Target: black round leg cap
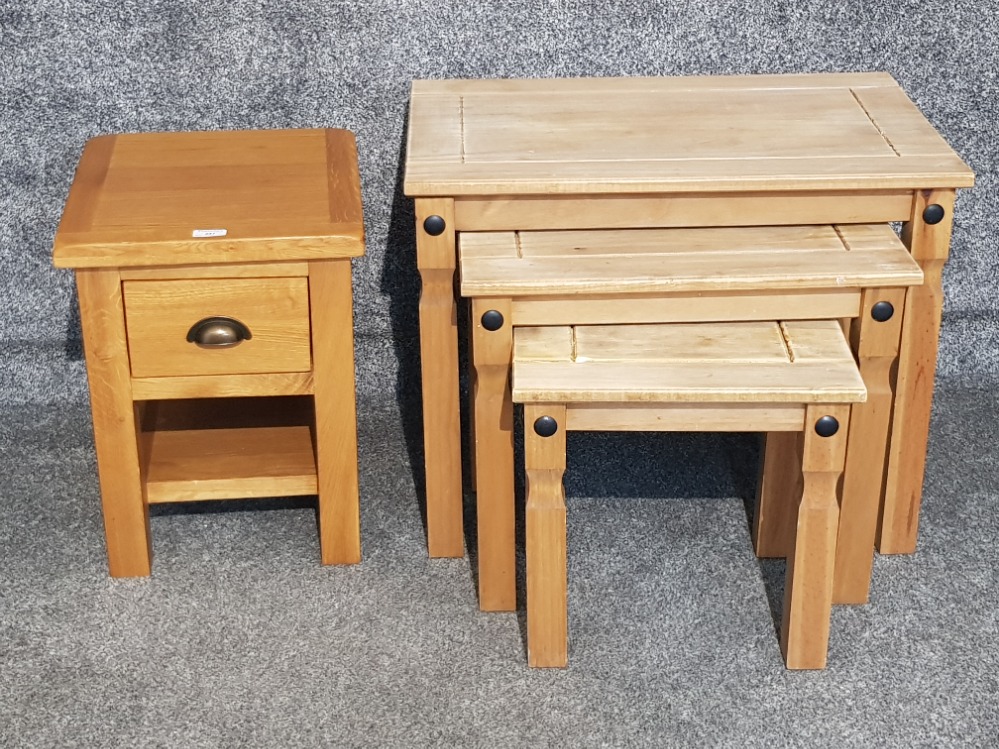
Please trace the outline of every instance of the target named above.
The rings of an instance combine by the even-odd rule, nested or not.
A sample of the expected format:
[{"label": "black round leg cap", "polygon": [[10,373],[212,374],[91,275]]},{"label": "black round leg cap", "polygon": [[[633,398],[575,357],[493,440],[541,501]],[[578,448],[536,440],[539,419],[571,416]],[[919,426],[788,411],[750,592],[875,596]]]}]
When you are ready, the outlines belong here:
[{"label": "black round leg cap", "polygon": [[889,302],[885,301],[881,301],[873,305],[871,309],[871,315],[874,320],[880,322],[885,322],[892,318],[894,311],[893,305]]},{"label": "black round leg cap", "polygon": [[541,416],[534,423],[534,430],[536,434],[542,437],[552,437],[558,430],[558,425],[555,419],[550,416]]},{"label": "black round leg cap", "polygon": [[827,415],[818,419],[815,425],[815,432],[822,437],[830,437],[836,434],[839,429],[839,422],[835,417]]},{"label": "black round leg cap", "polygon": [[926,224],[934,225],[943,220],[945,213],[944,208],[938,204],[932,204],[927,206],[923,212],[923,219]]},{"label": "black round leg cap", "polygon": [[438,215],[431,215],[426,218],[423,223],[423,227],[427,234],[434,236],[438,236],[444,232],[446,228],[446,224],[443,218]]},{"label": "black round leg cap", "polygon": [[503,326],[504,322],[503,314],[496,310],[489,310],[484,312],[481,318],[482,327],[488,331],[497,331]]}]

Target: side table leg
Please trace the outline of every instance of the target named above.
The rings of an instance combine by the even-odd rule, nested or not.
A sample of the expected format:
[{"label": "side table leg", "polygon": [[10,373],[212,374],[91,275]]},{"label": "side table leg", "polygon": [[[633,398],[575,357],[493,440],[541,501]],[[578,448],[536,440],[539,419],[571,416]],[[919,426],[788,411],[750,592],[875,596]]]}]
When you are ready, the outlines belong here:
[{"label": "side table leg", "polygon": [[[422,281],[420,304],[420,324],[428,549],[431,557],[460,557],[464,554],[457,332],[457,311],[454,293],[454,279],[456,255],[453,199],[427,199],[416,200],[417,262]],[[435,236],[428,232],[425,221],[433,215],[443,219],[445,229]]]},{"label": "side table leg", "polygon": [[854,319],[850,333],[851,341],[868,394],[866,402],[854,404],[852,408],[841,500],[833,603],[862,604],[868,602],[878,513],[884,485],[888,435],[893,401],[889,372],[897,356],[906,292],[905,288],[865,289],[859,317]]},{"label": "side table leg", "polygon": [[[466,404],[466,412],[468,420],[469,437],[466,450],[467,466],[468,471],[466,478],[470,487],[474,489],[477,483],[475,447],[475,407],[474,409],[476,386],[477,388],[474,358],[474,345],[473,336],[469,335],[467,339],[467,351],[466,374],[468,385],[468,390]],[[468,318],[471,320],[472,300],[468,298],[467,303]]]},{"label": "side table leg", "polygon": [[[513,417],[510,383],[513,331],[510,299],[473,299],[472,307],[473,357],[475,372],[473,435],[475,448],[480,608],[487,611],[512,611],[516,609],[516,567]],[[500,320],[500,326],[494,330],[487,329],[482,322],[485,314],[491,326]]]},{"label": "side table leg", "polygon": [[309,283],[312,331],[315,426],[313,434],[317,464],[318,500],[321,555],[323,564],[355,564],[361,561],[361,553],[353,331],[351,265],[350,258],[311,262],[309,266]]},{"label": "side table leg", "polygon": [[771,432],[766,434],[752,528],[752,541],[756,555],[761,558],[786,558],[793,548],[797,509],[802,489],[802,476],[800,468],[802,460],[802,432]]},{"label": "side table leg", "polygon": [[[850,406],[820,406],[808,406],[806,411],[802,468],[803,491],[797,514],[797,525],[793,547],[788,557],[781,634],[781,649],[788,669],[823,669],[826,664],[829,638],[839,509],[837,501],[837,485],[844,465],[850,416]],[[814,429],[817,419],[830,414],[839,421],[839,430],[830,437],[819,436]]]},{"label": "side table leg", "polygon": [[148,507],[143,497],[136,416],[131,390],[130,373],[120,276],[117,270],[79,269],[76,274],[81,314],[81,322],[87,369],[110,575],[114,577],[137,577],[150,575],[152,557]]},{"label": "side table leg", "polygon": [[[564,405],[545,404],[524,406],[525,448],[525,471],[527,483],[526,525],[528,662],[530,667],[566,667],[568,648],[566,510],[563,477],[566,464],[566,409]],[[558,426],[557,431],[549,437],[538,436],[533,427],[534,421],[542,415],[554,418]]]},{"label": "side table leg", "polygon": [[[949,250],[955,194],[953,190],[916,192],[912,217],[905,227],[902,238],[924,271],[924,284],[909,290],[904,311],[889,451],[887,479],[877,542],[879,552],[887,554],[914,553],[916,545],[932,401],[943,298],[941,275]],[[927,218],[936,219],[937,208],[924,214],[929,206],[939,206],[944,215],[937,223],[927,223]]]}]

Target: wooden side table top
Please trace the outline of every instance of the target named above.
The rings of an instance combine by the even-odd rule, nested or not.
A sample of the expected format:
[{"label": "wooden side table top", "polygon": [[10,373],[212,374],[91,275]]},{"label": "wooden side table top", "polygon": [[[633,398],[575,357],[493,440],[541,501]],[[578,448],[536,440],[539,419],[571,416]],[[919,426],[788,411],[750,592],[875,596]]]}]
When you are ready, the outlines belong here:
[{"label": "wooden side table top", "polygon": [[363,255],[363,222],[355,140],[351,131],[334,129],[186,132],[111,135],[94,138],[86,144],[55,240],[54,263],[57,267],[123,267],[186,264],[216,264],[349,257]]},{"label": "wooden side table top", "polygon": [[417,81],[413,82],[404,192],[409,196],[518,195],[629,193],[954,188],[972,186],[973,173],[935,131],[890,75],[882,72],[767,76],[703,76],[699,77]]}]

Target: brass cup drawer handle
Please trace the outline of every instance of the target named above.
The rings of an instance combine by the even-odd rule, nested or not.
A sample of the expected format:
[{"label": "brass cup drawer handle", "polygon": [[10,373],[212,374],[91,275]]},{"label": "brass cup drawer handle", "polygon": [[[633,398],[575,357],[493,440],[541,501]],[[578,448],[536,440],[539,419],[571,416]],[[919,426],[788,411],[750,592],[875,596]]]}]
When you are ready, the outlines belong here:
[{"label": "brass cup drawer handle", "polygon": [[223,348],[230,348],[252,338],[251,332],[247,326],[234,318],[224,317],[209,317],[196,322],[187,333],[186,341],[194,343],[199,347],[212,349]]}]

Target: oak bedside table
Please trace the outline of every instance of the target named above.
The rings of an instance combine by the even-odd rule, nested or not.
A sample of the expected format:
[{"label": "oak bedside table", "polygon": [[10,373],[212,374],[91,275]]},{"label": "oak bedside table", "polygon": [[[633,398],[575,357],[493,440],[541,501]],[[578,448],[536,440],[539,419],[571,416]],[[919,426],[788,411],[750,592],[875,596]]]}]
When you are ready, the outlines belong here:
[{"label": "oak bedside table", "polygon": [[349,564],[360,562],[360,548],[352,314],[351,258],[363,255],[363,223],[355,140],[349,130],[323,130],[151,133],[97,137],[86,144],[54,243],[54,265],[75,269],[91,401],[110,573],[114,577],[149,576],[152,564],[148,506],[152,503],[317,494],[322,563]]}]

